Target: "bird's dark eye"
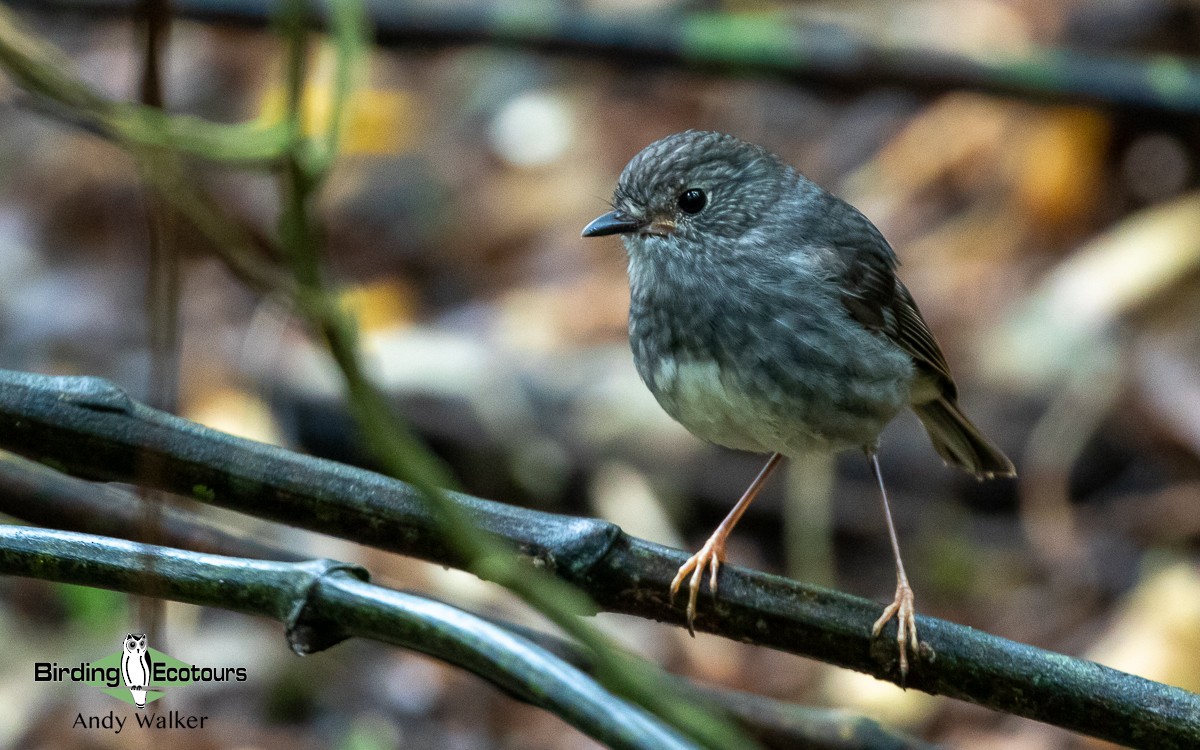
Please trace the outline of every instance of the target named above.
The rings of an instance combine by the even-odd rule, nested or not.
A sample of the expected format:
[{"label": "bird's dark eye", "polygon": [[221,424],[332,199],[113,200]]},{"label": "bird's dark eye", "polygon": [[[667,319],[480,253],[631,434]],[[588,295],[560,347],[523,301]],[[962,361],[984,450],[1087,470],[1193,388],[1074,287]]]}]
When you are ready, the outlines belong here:
[{"label": "bird's dark eye", "polygon": [[703,190],[695,188],[691,188],[682,193],[679,197],[677,203],[680,209],[686,213],[691,214],[696,214],[703,210],[707,204],[708,199],[706,194]]}]

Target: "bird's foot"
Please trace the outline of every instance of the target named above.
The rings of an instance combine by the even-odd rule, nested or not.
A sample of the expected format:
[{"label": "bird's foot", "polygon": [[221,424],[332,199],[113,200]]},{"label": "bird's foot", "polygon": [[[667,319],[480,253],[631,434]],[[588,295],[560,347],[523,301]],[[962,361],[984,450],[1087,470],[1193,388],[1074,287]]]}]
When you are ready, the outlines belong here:
[{"label": "bird's foot", "polygon": [[672,603],[683,581],[690,575],[688,604],[687,609],[687,623],[689,632],[694,638],[694,622],[698,597],[706,568],[710,570],[710,588],[715,602],[718,582],[718,572],[725,555],[725,538],[715,533],[697,553],[688,559],[679,569],[670,586],[670,598]]},{"label": "bird's foot", "polygon": [[899,666],[902,683],[907,674],[908,668],[908,652],[910,648],[915,658],[919,653],[919,643],[916,629],[914,595],[910,586],[904,581],[898,583],[894,601],[886,607],[882,614],[873,625],[872,632],[873,637],[878,637],[884,626],[895,616],[898,624],[897,641],[899,649]]}]

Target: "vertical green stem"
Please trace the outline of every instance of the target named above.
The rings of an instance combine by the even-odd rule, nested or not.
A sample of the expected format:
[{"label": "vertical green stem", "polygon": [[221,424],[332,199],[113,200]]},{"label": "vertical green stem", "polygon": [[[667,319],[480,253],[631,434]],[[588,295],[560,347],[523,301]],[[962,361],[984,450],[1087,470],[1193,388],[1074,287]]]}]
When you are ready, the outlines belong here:
[{"label": "vertical green stem", "polygon": [[[507,547],[477,529],[465,511],[446,496],[444,488],[450,486],[450,474],[396,418],[387,401],[369,379],[363,367],[353,319],[327,289],[320,271],[321,235],[312,214],[312,200],[334,160],[339,119],[348,99],[350,77],[342,70],[336,83],[333,111],[339,113],[327,126],[335,132],[327,136],[324,152],[306,140],[303,107],[308,32],[306,28],[307,7],[303,0],[288,0],[279,18],[287,46],[286,96],[288,141],[280,177],[283,204],[280,219],[280,240],[299,289],[299,306],[313,328],[323,336],[344,378],[349,405],[366,442],[386,472],[419,488],[449,542],[474,574],[510,589],[586,646],[594,655],[598,676],[607,687],[664,718],[709,747],[748,748],[753,746],[718,708],[683,700],[645,663],[618,650],[599,630],[579,618],[595,609],[587,596],[568,584],[529,570]],[[350,24],[356,16],[343,8],[332,16],[340,24]],[[354,64],[355,54],[340,55],[342,66]],[[343,45],[354,34],[333,32]]]}]

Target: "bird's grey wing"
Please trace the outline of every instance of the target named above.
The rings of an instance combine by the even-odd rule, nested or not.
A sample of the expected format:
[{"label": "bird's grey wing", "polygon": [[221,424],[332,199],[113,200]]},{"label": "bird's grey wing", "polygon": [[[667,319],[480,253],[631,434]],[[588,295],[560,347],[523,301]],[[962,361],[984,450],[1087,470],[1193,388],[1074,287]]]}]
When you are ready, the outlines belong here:
[{"label": "bird's grey wing", "polygon": [[889,333],[900,346],[914,358],[919,368],[933,373],[941,388],[943,395],[953,398],[957,398],[957,389],[947,363],[939,346],[928,327],[910,293],[900,280],[896,278],[895,283],[896,292],[892,309],[896,322],[894,335]]},{"label": "bird's grey wing", "polygon": [[911,356],[920,371],[934,378],[943,394],[952,398],[956,396],[956,388],[946,360],[910,293],[895,274],[897,262],[890,246],[874,226],[863,216],[850,206],[851,213],[846,222],[851,230],[842,233],[843,240],[837,244],[835,272],[841,283],[841,301],[852,317],[866,328],[881,333]]}]

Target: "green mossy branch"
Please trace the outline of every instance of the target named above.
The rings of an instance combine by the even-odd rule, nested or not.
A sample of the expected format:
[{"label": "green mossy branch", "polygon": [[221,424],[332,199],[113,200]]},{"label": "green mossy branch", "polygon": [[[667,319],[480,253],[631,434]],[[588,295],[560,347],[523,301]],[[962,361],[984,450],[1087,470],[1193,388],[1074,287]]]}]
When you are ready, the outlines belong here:
[{"label": "green mossy branch", "polygon": [[[515,8],[508,4],[453,5],[375,1],[367,4],[378,45],[397,47],[431,47],[472,44],[504,46],[625,65],[658,66],[723,74],[773,76],[844,91],[890,86],[934,94],[963,89],[1050,102],[1081,104],[1183,117],[1200,114],[1200,65],[1186,57],[1167,55],[1143,57],[1028,46],[1013,52],[991,50],[981,55],[894,43],[791,14],[763,12],[703,13],[586,14],[535,4]],[[172,0],[173,11],[181,17],[207,22],[264,27],[276,5],[272,0]],[[14,5],[46,12],[80,12],[131,15],[134,0],[15,0]]]}]

